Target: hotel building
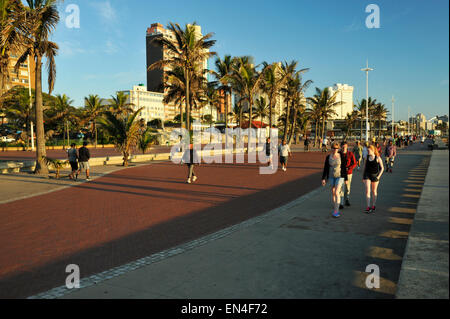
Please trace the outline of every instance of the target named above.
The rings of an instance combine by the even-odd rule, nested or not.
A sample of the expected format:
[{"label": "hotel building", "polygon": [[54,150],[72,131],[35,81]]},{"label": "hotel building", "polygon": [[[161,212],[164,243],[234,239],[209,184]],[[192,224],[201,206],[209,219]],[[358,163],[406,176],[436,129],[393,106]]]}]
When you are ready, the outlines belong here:
[{"label": "hotel building", "polygon": [[127,103],[133,104],[133,109],[136,110],[143,107],[143,110],[139,114],[139,119],[144,119],[146,123],[152,120],[157,119],[161,119],[164,123],[165,119],[165,107],[163,103],[163,93],[157,92],[153,92],[147,91],[144,85],[141,84],[137,86],[133,86],[133,90],[120,91],[128,96]]}]

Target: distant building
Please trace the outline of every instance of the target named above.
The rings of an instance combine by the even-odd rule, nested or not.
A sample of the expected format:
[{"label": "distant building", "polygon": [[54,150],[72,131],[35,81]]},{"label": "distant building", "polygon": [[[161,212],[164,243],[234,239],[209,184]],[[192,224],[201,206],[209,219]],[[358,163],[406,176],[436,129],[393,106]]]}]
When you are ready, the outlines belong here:
[{"label": "distant building", "polygon": [[335,106],[334,110],[336,114],[331,117],[332,120],[337,119],[345,119],[348,113],[352,113],[354,104],[353,103],[353,95],[354,87],[347,84],[336,83],[333,87],[328,88],[331,96],[337,92],[336,102],[343,102],[343,104]]},{"label": "distant building", "polygon": [[134,104],[133,109],[136,110],[143,107],[143,110],[139,114],[139,118],[143,119],[147,122],[156,119],[161,119],[164,123],[165,119],[165,107],[163,103],[163,93],[157,92],[151,92],[146,90],[145,86],[142,84],[137,86],[133,86],[133,90],[120,91],[128,96],[127,103]]},{"label": "distant building", "polygon": [[[14,68],[21,54],[22,53],[16,53],[12,52],[9,57],[8,64],[9,81],[6,82],[3,91],[0,86],[0,94],[9,90],[15,86],[20,86],[28,88],[29,84],[29,75],[31,82],[31,88],[35,89],[35,63],[32,57],[31,57],[25,62],[19,65],[18,73],[14,72]],[[30,64],[28,67],[28,60]]]}]

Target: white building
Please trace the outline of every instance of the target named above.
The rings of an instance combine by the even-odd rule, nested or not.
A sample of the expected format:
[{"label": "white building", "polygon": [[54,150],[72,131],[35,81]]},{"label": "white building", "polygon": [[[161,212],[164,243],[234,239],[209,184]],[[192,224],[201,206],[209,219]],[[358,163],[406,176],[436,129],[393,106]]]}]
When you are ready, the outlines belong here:
[{"label": "white building", "polygon": [[348,113],[352,113],[353,109],[353,93],[354,87],[347,84],[336,83],[333,87],[329,87],[330,96],[337,92],[338,92],[335,102],[339,102],[343,101],[344,103],[340,105],[335,105],[335,110],[336,114],[331,117],[331,119],[345,119]]},{"label": "white building", "polygon": [[163,103],[163,99],[164,95],[163,93],[147,91],[145,86],[142,84],[137,86],[133,86],[133,89],[128,91],[121,91],[128,95],[127,103],[130,103],[134,105],[133,107],[135,111],[136,110],[143,107],[143,110],[139,113],[139,117],[147,122],[155,119],[159,119],[165,122],[165,107]]}]

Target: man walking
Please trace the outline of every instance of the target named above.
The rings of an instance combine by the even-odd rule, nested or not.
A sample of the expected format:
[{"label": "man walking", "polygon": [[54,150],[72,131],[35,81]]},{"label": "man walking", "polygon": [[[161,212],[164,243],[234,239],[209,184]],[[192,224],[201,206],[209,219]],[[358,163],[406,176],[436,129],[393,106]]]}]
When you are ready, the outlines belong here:
[{"label": "man walking", "polygon": [[193,144],[189,144],[189,149],[185,151],[182,158],[182,162],[187,164],[188,170],[188,176],[187,183],[190,184],[193,182],[197,181],[197,176],[195,174],[194,169],[194,165],[198,165],[199,164],[199,160],[197,152],[193,148]]},{"label": "man walking", "polygon": [[77,152],[76,145],[75,143],[72,143],[70,148],[67,150],[68,158],[69,164],[70,162],[71,170],[72,170],[70,174],[69,173],[69,178],[72,180],[77,180],[78,174],[79,173],[78,168],[78,164],[77,159],[78,161],[78,156]]},{"label": "man walking", "polygon": [[83,142],[83,146],[79,149],[78,153],[79,165],[79,171],[81,174],[82,170],[85,170],[86,176],[86,181],[90,181],[90,171],[89,173],[90,168],[89,164],[90,154],[89,149],[85,146],[87,146],[87,141]]},{"label": "man walking", "polygon": [[326,136],[325,136],[323,140],[322,141],[322,152],[327,152],[327,146],[328,140]]},{"label": "man walking", "polygon": [[280,161],[282,168],[283,172],[287,170],[287,161],[288,157],[291,157],[291,151],[289,145],[288,146],[285,140],[283,140],[281,145],[279,146],[279,150],[278,150],[280,157]]},{"label": "man walking", "polygon": [[392,169],[396,155],[396,147],[392,142],[392,140],[390,140],[388,145],[385,150],[385,159],[387,172],[388,172],[392,173]]},{"label": "man walking", "polygon": [[357,170],[359,170],[361,166],[361,161],[363,156],[362,155],[363,151],[363,147],[361,145],[360,141],[356,141],[356,145],[354,146],[353,151],[355,158],[355,159],[357,163]]},{"label": "man walking", "polygon": [[345,201],[345,206],[350,206],[349,198],[351,190],[352,174],[353,170],[357,165],[354,153],[348,150],[348,144],[345,140],[341,144],[341,158],[346,167],[347,177],[341,189],[340,193],[341,199],[340,209],[344,208],[344,199]]},{"label": "man walking", "polygon": [[310,142],[308,136],[305,137],[304,146],[304,151],[307,152],[309,151],[309,146]]},{"label": "man walking", "polygon": [[270,168],[273,169],[273,165],[272,158],[273,157],[272,150],[271,142],[270,138],[271,137],[267,138],[265,145],[265,150],[266,156],[268,163],[268,167],[272,167]]}]

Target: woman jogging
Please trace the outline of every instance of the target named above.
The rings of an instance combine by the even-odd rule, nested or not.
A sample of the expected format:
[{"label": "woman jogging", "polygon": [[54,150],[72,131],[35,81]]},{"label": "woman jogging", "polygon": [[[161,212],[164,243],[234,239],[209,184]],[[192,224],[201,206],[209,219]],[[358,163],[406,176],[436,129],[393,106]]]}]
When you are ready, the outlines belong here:
[{"label": "woman jogging", "polygon": [[[377,194],[377,190],[380,178],[383,173],[384,169],[383,162],[375,146],[370,145],[368,149],[368,155],[365,161],[365,166],[363,176],[363,182],[365,186],[367,207],[364,212],[369,214],[374,213],[376,208]],[[371,203],[371,198],[372,200],[372,206]]]},{"label": "woman jogging", "polygon": [[325,161],[323,173],[322,178],[322,186],[325,186],[328,180],[331,186],[332,196],[332,200],[334,209],[332,215],[334,218],[340,217],[339,207],[340,201],[340,194],[341,188],[347,178],[347,174],[346,169],[345,162],[342,158],[339,152],[339,143],[336,142],[332,144],[332,153],[327,156]]}]

